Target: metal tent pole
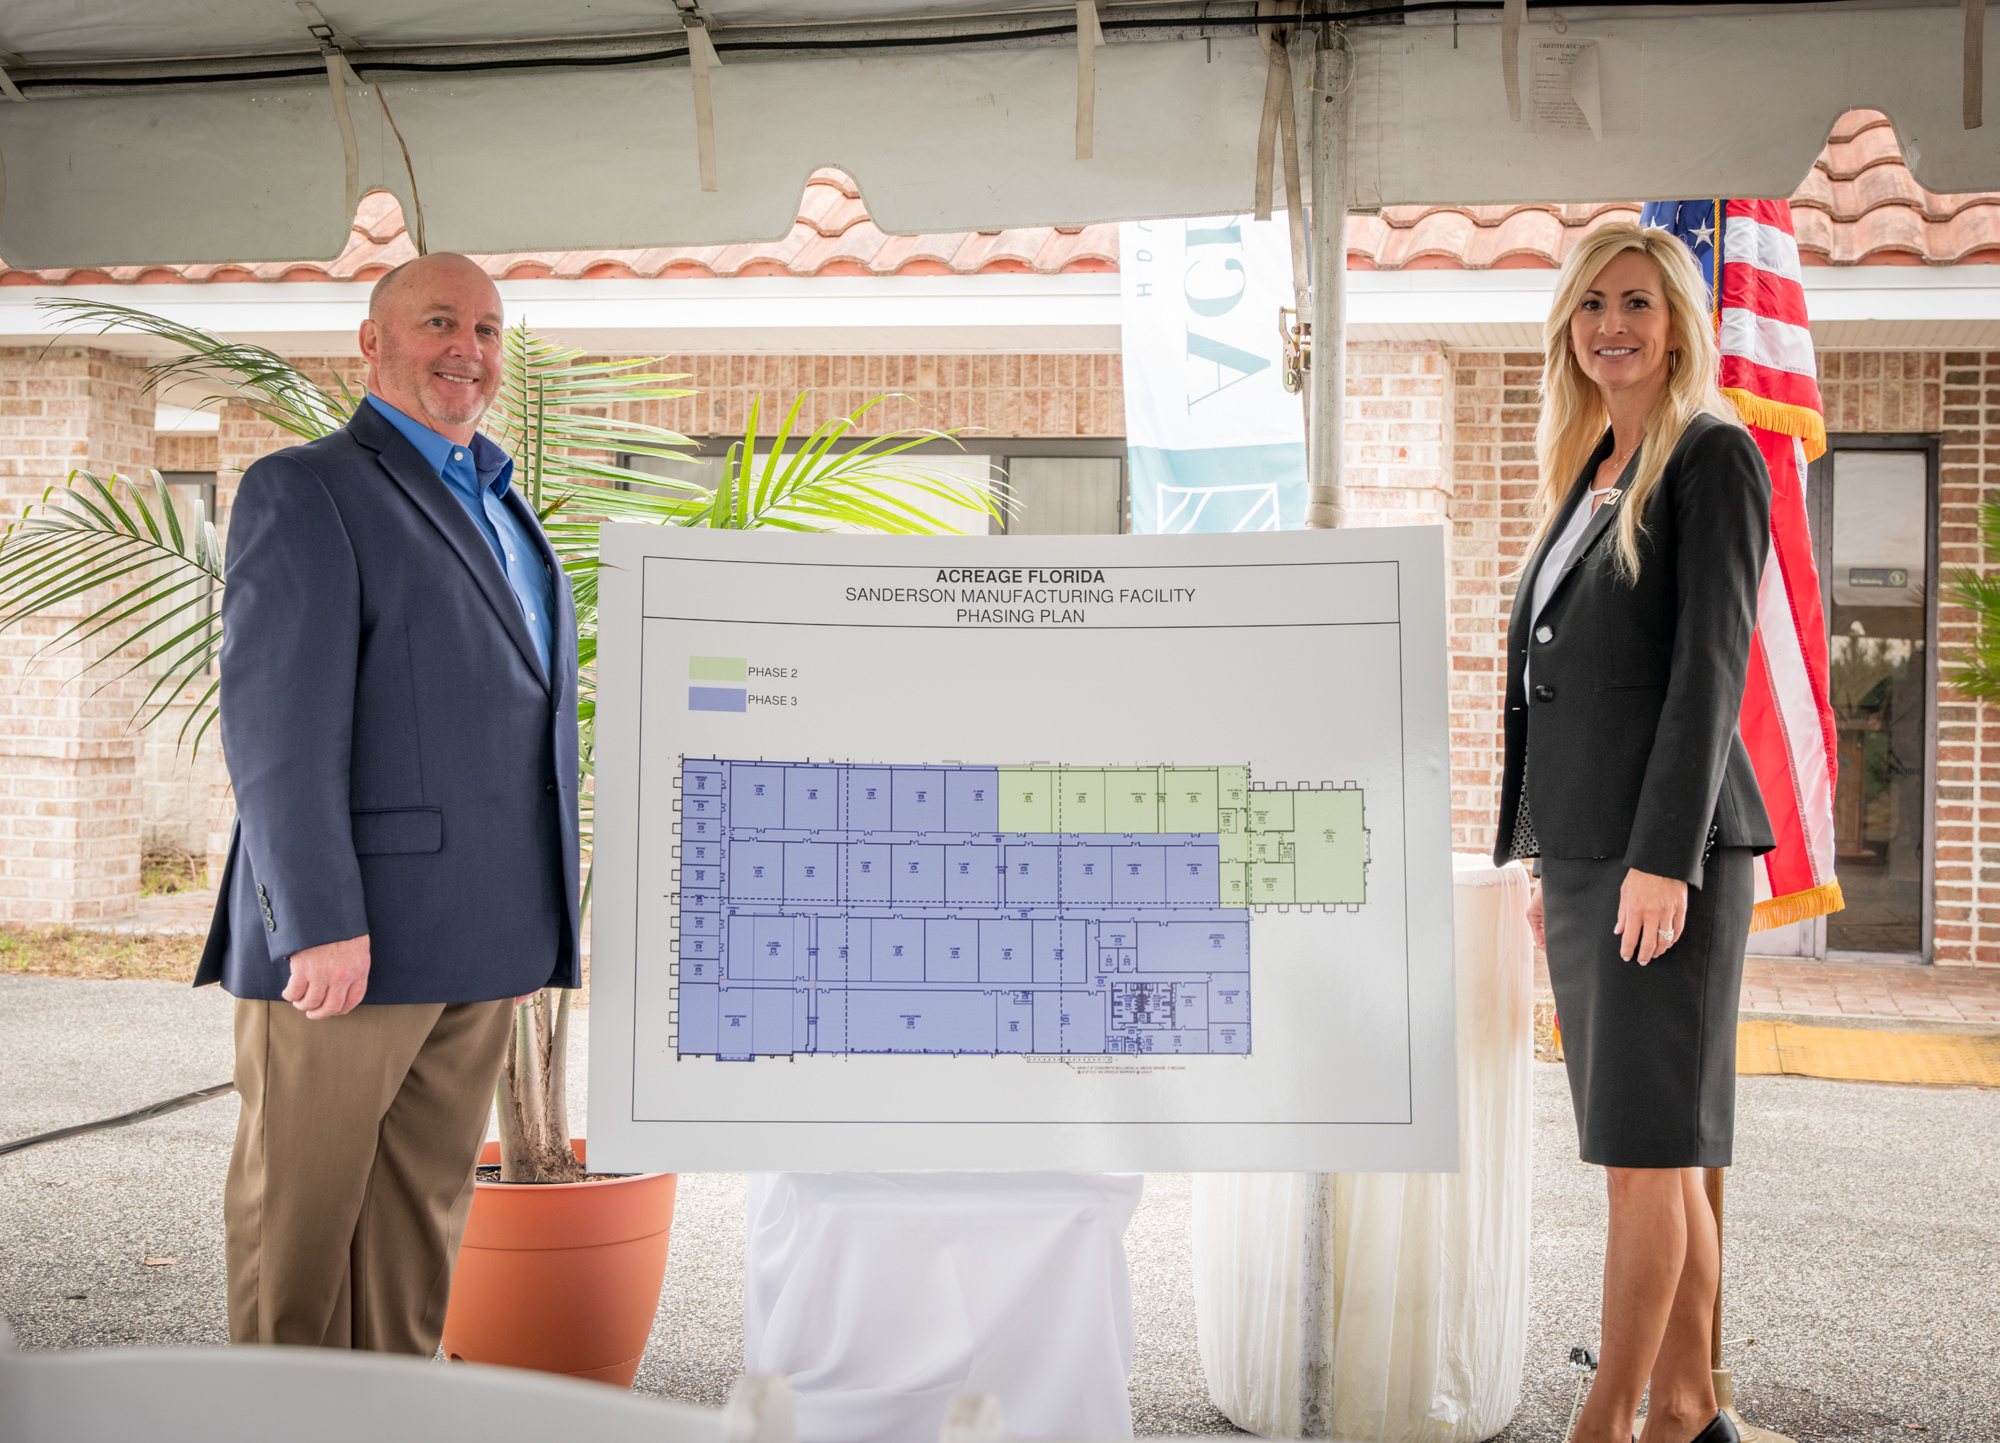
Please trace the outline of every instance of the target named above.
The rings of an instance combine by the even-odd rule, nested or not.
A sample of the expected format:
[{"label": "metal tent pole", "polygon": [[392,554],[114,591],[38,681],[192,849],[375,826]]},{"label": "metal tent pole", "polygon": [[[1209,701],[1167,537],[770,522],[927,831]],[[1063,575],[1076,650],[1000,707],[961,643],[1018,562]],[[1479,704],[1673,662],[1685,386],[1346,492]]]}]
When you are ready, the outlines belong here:
[{"label": "metal tent pole", "polygon": [[1311,98],[1312,286],[1312,355],[1309,376],[1310,389],[1307,527],[1332,528],[1346,523],[1347,502],[1344,472],[1344,406],[1346,369],[1345,294],[1347,235],[1347,95],[1352,55],[1350,47],[1335,43],[1329,24],[1321,22]]},{"label": "metal tent pole", "polygon": [[[1347,246],[1346,101],[1351,53],[1322,18],[1317,34],[1310,109],[1311,189],[1311,351],[1308,371],[1308,488],[1306,518],[1307,528],[1338,528],[1347,514],[1344,474],[1345,323],[1345,258]],[[1332,1385],[1327,1312],[1336,1303],[1331,1293],[1335,1175],[1305,1174],[1299,1305],[1299,1410],[1301,1433],[1308,1438],[1329,1436]]]}]

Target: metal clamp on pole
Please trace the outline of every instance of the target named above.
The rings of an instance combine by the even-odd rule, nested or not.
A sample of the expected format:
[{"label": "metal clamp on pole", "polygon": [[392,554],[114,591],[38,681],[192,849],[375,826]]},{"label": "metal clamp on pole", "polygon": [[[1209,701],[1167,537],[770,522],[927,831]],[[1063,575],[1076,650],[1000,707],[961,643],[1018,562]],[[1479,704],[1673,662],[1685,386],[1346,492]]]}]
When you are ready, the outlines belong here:
[{"label": "metal clamp on pole", "polygon": [[1283,370],[1280,383],[1288,394],[1299,395],[1305,388],[1311,365],[1311,321],[1299,319],[1300,311],[1291,307],[1281,307],[1279,311],[1279,331],[1283,345]]}]

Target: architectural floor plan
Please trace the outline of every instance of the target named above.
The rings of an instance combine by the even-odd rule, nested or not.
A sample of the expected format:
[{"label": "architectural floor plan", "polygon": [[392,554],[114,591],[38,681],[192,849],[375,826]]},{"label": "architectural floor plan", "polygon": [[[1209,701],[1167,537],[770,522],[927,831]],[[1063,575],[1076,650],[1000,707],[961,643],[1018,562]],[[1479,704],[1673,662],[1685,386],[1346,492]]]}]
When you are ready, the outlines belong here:
[{"label": "architectural floor plan", "polygon": [[1251,914],[1262,909],[1359,908],[1366,900],[1367,841],[1362,792],[1350,785],[1263,786],[1243,767],[890,766],[682,758],[677,784],[676,1055],[734,1060],[814,1054],[1248,1054],[1251,1050]]}]

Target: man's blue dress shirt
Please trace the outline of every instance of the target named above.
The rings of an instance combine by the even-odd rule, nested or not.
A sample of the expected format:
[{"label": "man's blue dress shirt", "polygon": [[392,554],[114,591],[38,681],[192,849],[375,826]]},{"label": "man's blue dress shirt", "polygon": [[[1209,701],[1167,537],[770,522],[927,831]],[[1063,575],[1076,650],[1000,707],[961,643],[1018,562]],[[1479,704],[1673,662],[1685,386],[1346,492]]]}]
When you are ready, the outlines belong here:
[{"label": "man's blue dress shirt", "polygon": [[482,434],[476,434],[470,447],[460,445],[413,419],[371,392],[366,399],[407,439],[445,483],[487,539],[519,603],[542,660],[545,678],[552,676],[552,614],[554,606],[553,580],[542,557],[539,540],[505,503],[514,468],[508,455]]}]

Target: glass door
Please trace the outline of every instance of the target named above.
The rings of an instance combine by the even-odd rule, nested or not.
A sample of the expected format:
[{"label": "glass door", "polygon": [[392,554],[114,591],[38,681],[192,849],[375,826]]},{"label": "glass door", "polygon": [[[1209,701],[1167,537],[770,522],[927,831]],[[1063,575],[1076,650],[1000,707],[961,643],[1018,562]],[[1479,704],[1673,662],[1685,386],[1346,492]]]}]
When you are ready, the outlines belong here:
[{"label": "glass door", "polygon": [[1834,437],[1809,486],[1829,636],[1829,689],[1835,723],[1839,772],[1834,796],[1836,868],[1846,907],[1823,920],[1816,950],[1820,957],[1928,961],[1931,955],[1935,777],[1937,450],[1931,437]]}]

